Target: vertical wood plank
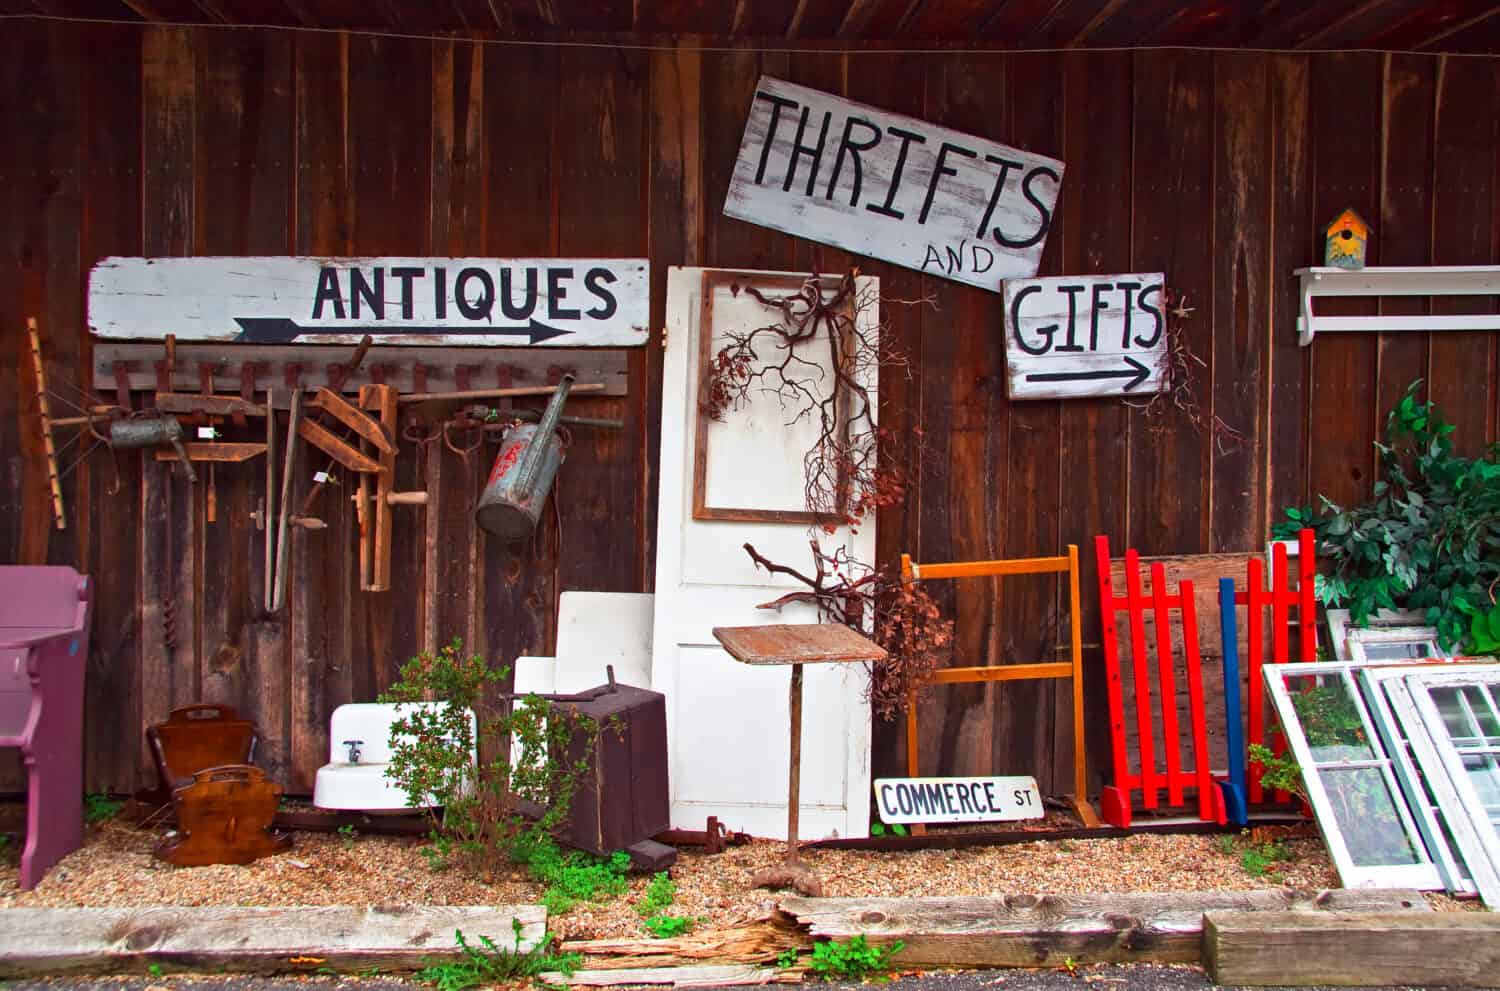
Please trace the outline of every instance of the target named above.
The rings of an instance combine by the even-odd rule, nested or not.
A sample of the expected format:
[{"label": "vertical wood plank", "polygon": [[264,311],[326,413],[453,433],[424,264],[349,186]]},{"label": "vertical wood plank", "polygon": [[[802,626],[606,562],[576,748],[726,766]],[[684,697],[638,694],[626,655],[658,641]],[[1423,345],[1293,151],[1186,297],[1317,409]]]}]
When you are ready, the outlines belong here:
[{"label": "vertical wood plank", "polygon": [[[1169,325],[1180,328],[1183,343],[1203,364],[1189,360],[1192,388],[1204,417],[1211,414],[1213,371],[1212,329],[1209,313],[1214,274],[1212,252],[1217,230],[1213,209],[1214,62],[1211,54],[1196,52],[1140,52],[1134,56],[1133,117],[1132,271],[1163,271],[1173,292],[1198,311],[1186,320],[1168,316]],[[1205,500],[1211,442],[1208,423],[1193,424],[1169,401],[1159,404],[1160,414],[1132,411],[1128,545],[1146,555],[1206,551],[1209,518]]]},{"label": "vertical wood plank", "polygon": [[[316,769],[328,760],[328,720],[337,705],[356,700],[354,685],[355,658],[351,626],[351,601],[359,584],[350,564],[358,537],[347,496],[353,482],[321,490],[309,512],[329,524],[322,532],[292,528],[287,595],[290,624],[290,768],[286,788],[293,793],[311,793]],[[349,178],[347,170],[346,35],[298,34],[294,40],[294,101],[296,201],[294,205],[295,244],[298,254],[342,255],[350,252]],[[298,510],[313,486],[313,472],[326,469],[340,481],[350,481],[313,450],[305,448],[299,461],[292,491]],[[306,381],[323,382],[322,370],[304,372]]]},{"label": "vertical wood plank", "polygon": [[[1319,230],[1347,206],[1367,217],[1375,216],[1378,199],[1376,172],[1379,163],[1381,67],[1378,55],[1337,53],[1318,55],[1312,63],[1311,96],[1314,141],[1312,151],[1315,182],[1312,197],[1314,222]],[[1311,489],[1343,505],[1362,501],[1369,496],[1374,469],[1376,340],[1369,334],[1334,334],[1313,344],[1309,418]],[[1326,312],[1344,314],[1374,312],[1364,301],[1330,300]],[[1379,264],[1379,238],[1371,241],[1367,264]],[[1322,259],[1321,241],[1308,247],[1317,261]]]},{"label": "vertical wood plank", "polygon": [[[199,561],[196,556],[198,515],[192,511],[196,490],[175,463],[150,461],[131,451],[118,456],[141,461],[142,505],[140,575],[142,637],[141,672],[142,726],[136,728],[135,741],[142,755],[137,778],[145,785],[151,764],[144,739],[144,727],[163,719],[171,708],[198,701],[201,649],[198,624]],[[144,156],[142,242],[146,255],[169,256],[190,254],[193,247],[196,90],[196,34],[191,28],[149,27],[143,36],[143,148],[151,151]]]},{"label": "vertical wood plank", "polygon": [[1292,270],[1308,263],[1313,238],[1312,195],[1312,121],[1310,107],[1310,60],[1308,56],[1278,55],[1269,58],[1272,128],[1269,140],[1272,152],[1271,217],[1269,236],[1271,263],[1269,283],[1271,327],[1269,389],[1260,397],[1269,417],[1266,481],[1267,519],[1279,522],[1286,507],[1304,505],[1310,499],[1307,424],[1310,395],[1311,349],[1298,346],[1295,326],[1298,281]]},{"label": "vertical wood plank", "polygon": [[[1380,183],[1380,214],[1376,229],[1383,265],[1429,265],[1432,256],[1433,146],[1437,57],[1390,53],[1382,57],[1382,113]],[[1428,334],[1394,332],[1379,335],[1377,359],[1378,366],[1375,408],[1377,433],[1383,430],[1384,415],[1398,402],[1410,382],[1426,375]],[[1428,311],[1428,301],[1421,297],[1384,297],[1380,302],[1381,314],[1422,314]]]},{"label": "vertical wood plank", "polygon": [[[560,86],[556,120],[567,123],[556,130],[557,161],[553,179],[557,207],[556,250],[561,257],[590,255],[637,257],[645,255],[647,216],[643,203],[643,152],[647,129],[646,88],[647,63],[638,52],[569,49],[559,55]],[[581,397],[568,403],[577,414],[623,418],[625,431],[577,428],[554,487],[560,529],[559,590],[636,591],[641,573],[636,458],[644,425],[644,371],[637,358],[631,365],[630,394],[622,399]],[[591,190],[589,198],[575,195],[581,188]]]},{"label": "vertical wood plank", "polygon": [[[1442,56],[1438,61],[1433,184],[1432,263],[1448,265],[1495,263],[1491,245],[1495,227],[1495,161],[1497,99],[1494,64],[1487,60]],[[1456,451],[1472,456],[1483,452],[1488,442],[1495,384],[1489,372],[1495,366],[1495,337],[1494,333],[1445,331],[1431,335],[1429,394],[1456,428],[1452,436]],[[1493,304],[1483,299],[1450,298],[1433,300],[1432,306],[1435,313],[1486,312]]]},{"label": "vertical wood plank", "polygon": [[637,451],[639,500],[638,518],[642,520],[640,588],[654,589],[659,485],[659,470],[666,285],[670,265],[700,265],[704,248],[704,210],[710,207],[705,201],[702,130],[703,54],[690,48],[691,42],[681,42],[674,52],[654,51],[648,58],[649,88],[648,179],[648,252],[652,276],[650,334],[644,353],[632,359],[640,364],[641,372],[632,371],[631,382],[640,381],[645,420]]},{"label": "vertical wood plank", "polygon": [[[430,217],[431,181],[432,45],[424,40],[353,34],[347,41],[348,179],[351,191],[351,249],[356,255],[426,255],[430,248],[427,225],[412,219]],[[356,698],[372,698],[395,680],[400,665],[420,649],[424,622],[425,525],[421,509],[395,506],[391,533],[393,586],[386,592],[353,591],[353,655],[358,661],[355,674]],[[395,487],[398,492],[421,489],[427,452],[398,440]]]},{"label": "vertical wood plank", "polygon": [[[926,279],[924,292],[932,294],[946,332],[928,334],[923,341],[922,429],[931,446],[923,463],[919,550],[924,560],[994,559],[1001,556],[1003,533],[1001,508],[1007,505],[1006,476],[995,469],[1004,462],[1008,422],[1003,371],[1003,342],[998,332],[1000,309],[997,295],[945,280]],[[937,710],[921,721],[921,764],[936,774],[988,773],[994,751],[993,685],[947,686],[927,704]],[[933,59],[925,118],[969,133],[1007,133],[1008,57],[964,54]],[[944,583],[928,589],[955,623],[953,663],[964,666],[1000,663],[1000,588],[997,577]]]},{"label": "vertical wood plank", "polygon": [[[292,41],[281,33],[255,31],[205,31],[196,35],[196,84],[194,253],[202,255],[273,255],[291,252],[292,144]],[[202,651],[201,700],[230,703],[259,725],[262,741],[257,757],[264,771],[285,786],[290,750],[287,614],[268,616],[263,613],[264,543],[273,530],[258,531],[250,516],[266,498],[264,460],[257,459],[240,465],[213,465],[217,507],[215,523],[206,521],[207,468],[201,466],[194,507],[204,585],[199,597]],[[244,436],[260,439],[260,420]],[[237,376],[225,384],[230,391],[238,386]]]},{"label": "vertical wood plank", "polygon": [[[484,131],[492,162],[486,173],[486,254],[502,256],[550,255],[554,248],[553,144],[559,76],[556,51],[541,49],[513,50],[491,47],[486,50],[484,69]],[[548,509],[536,535],[529,541],[508,545],[487,534],[479,534],[483,566],[484,609],[487,655],[493,664],[511,665],[518,655],[544,653],[555,638],[554,596],[553,513]],[[508,154],[499,150],[529,148],[528,154]],[[480,467],[487,478],[487,464]]]},{"label": "vertical wood plank", "polygon": [[[1004,499],[996,501],[995,511],[1003,557],[1053,556],[1065,552],[1061,540],[1061,401],[1030,401],[1009,404],[1005,437],[991,449],[990,475],[1005,478]],[[992,744],[991,774],[1034,773],[1045,795],[1058,795],[1073,791],[1071,688],[1056,679],[1004,683],[995,687],[995,738]],[[1005,72],[1009,145],[1061,159],[1065,150],[1068,107],[1064,99],[1064,57],[1026,54],[1009,58]],[[1058,648],[1071,642],[1065,583],[1056,576],[1028,576],[1005,580],[1000,599],[1000,655],[1006,663],[1048,662],[1068,656]],[[1057,224],[1049,231],[1039,275],[1063,274],[1068,230]],[[986,335],[1002,344],[1002,355],[993,372],[1004,383],[1003,320],[992,304]],[[1036,93],[1054,93],[1054,100],[1037,101]]]},{"label": "vertical wood plank", "polygon": [[1255,497],[1264,490],[1269,420],[1263,401],[1268,377],[1270,337],[1269,250],[1271,158],[1270,78],[1264,55],[1215,54],[1213,243],[1212,350],[1211,424],[1205,425],[1211,440],[1210,552],[1251,550],[1263,543],[1268,532],[1263,501]]},{"label": "vertical wood plank", "polygon": [[[79,472],[87,472],[89,539],[86,567],[93,581],[94,600],[84,720],[86,760],[85,787],[92,792],[128,793],[135,787],[139,749],[134,743],[141,724],[140,667],[140,542],[121,538],[122,526],[138,529],[141,523],[139,461],[130,457],[113,458],[101,448]],[[81,47],[92,54],[83,63],[81,78],[84,94],[81,269],[86,272],[104,256],[141,254],[141,171],[142,29],[133,26],[91,25],[80,30]],[[80,384],[88,387],[90,362],[79,364]],[[79,327],[86,353],[89,349],[86,329]],[[85,508],[77,505],[80,526]]]},{"label": "vertical wood plank", "polygon": [[[1101,273],[1130,271],[1132,217],[1131,198],[1120,191],[1132,189],[1131,135],[1133,59],[1129,52],[1110,53],[1071,53],[1065,56],[1062,103],[1065,129],[1064,162],[1068,165],[1058,218],[1064,253],[1062,272]],[[1103,534],[1121,547],[1126,547],[1126,516],[1129,503],[1128,452],[1131,438],[1129,410],[1113,398],[1073,400],[1061,405],[1059,430],[1059,463],[1060,544],[1073,543],[1086,550],[1095,536]],[[1111,755],[1104,657],[1092,650],[1085,655],[1085,721],[1092,730],[1086,744],[1094,790],[1103,779]],[[1084,594],[1082,626],[1085,642],[1094,640],[1102,628],[1098,597]],[[1083,554],[1083,588],[1096,587],[1095,554]],[[1071,742],[1058,743],[1058,761],[1071,761]]]},{"label": "vertical wood plank", "polygon": [[[455,257],[483,255],[485,217],[484,46],[469,42],[441,41],[433,42],[431,241],[436,251]],[[473,513],[492,447],[482,443],[467,456],[454,452],[432,431],[424,444],[426,463],[425,487],[430,497],[425,511],[426,605],[422,645],[428,651],[459,637],[470,651],[483,652],[484,644],[479,640],[478,603],[483,601],[483,576],[479,569],[479,529],[474,525]],[[480,435],[454,435],[454,447],[465,451]]]}]

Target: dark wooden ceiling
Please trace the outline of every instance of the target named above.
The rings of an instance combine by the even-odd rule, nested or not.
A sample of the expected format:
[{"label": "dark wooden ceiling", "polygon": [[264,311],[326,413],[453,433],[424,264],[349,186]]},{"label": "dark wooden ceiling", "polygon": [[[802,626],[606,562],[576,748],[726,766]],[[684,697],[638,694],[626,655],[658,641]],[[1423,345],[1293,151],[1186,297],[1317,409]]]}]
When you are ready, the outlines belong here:
[{"label": "dark wooden ceiling", "polygon": [[896,42],[936,46],[967,44],[1007,48],[1055,48],[1165,45],[1291,49],[1372,49],[1500,53],[1500,5],[1493,0],[877,0],[0,0],[0,13],[150,21],[386,30],[400,32],[479,31],[501,35],[632,34],[645,36],[688,35],[825,43]]}]

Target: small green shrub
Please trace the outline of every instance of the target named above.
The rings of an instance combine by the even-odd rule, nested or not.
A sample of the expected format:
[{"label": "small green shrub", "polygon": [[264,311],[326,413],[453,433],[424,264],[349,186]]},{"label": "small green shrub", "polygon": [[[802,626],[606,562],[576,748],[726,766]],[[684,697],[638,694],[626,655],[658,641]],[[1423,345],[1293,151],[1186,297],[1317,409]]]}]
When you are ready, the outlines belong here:
[{"label": "small green shrub", "polygon": [[106,794],[86,794],[85,799],[84,815],[86,823],[93,825],[110,820],[124,808],[124,801],[113,798]]},{"label": "small green shrub", "polygon": [[1248,757],[1250,762],[1262,766],[1261,781],[1264,787],[1278,791],[1285,791],[1297,795],[1305,800],[1307,795],[1300,766],[1291,756],[1289,751],[1285,754],[1278,756],[1269,748],[1257,743],[1251,743],[1248,748]]},{"label": "small green shrub", "polygon": [[564,851],[548,836],[527,836],[514,847],[513,855],[517,862],[524,864],[535,878],[547,886],[540,900],[552,915],[560,915],[570,911],[577,903],[596,900],[603,896],[617,896],[628,890],[627,874],[630,866],[629,855],[618,850],[607,858],[601,858],[576,850]]},{"label": "small green shrub", "polygon": [[666,871],[656,873],[648,884],[646,891],[636,907],[637,912],[644,917],[656,916],[665,910],[672,902],[676,892],[676,886]]},{"label": "small green shrub", "polygon": [[341,838],[343,847],[347,851],[353,848],[356,835],[356,830],[352,824],[346,824],[339,827],[336,831]]},{"label": "small green shrub", "polygon": [[499,947],[487,936],[479,935],[480,947],[473,947],[466,940],[462,931],[455,931],[456,942],[464,955],[460,961],[426,967],[417,973],[417,978],[435,985],[441,991],[461,991],[481,985],[520,980],[531,981],[544,972],[555,971],[571,976],[583,958],[579,953],[555,954],[551,952],[552,934],[547,934],[537,946],[524,952],[521,948],[522,924],[518,919],[513,919],[514,943],[510,949]]},{"label": "small green shrub", "polygon": [[1292,856],[1290,849],[1279,841],[1272,840],[1259,844],[1251,844],[1241,851],[1240,862],[1243,869],[1252,876],[1259,877],[1271,874],[1273,865],[1291,860]]},{"label": "small green shrub", "polygon": [[663,914],[656,914],[643,920],[644,927],[656,938],[671,938],[683,935],[691,931],[698,920],[692,917]]},{"label": "small green shrub", "polygon": [[1231,834],[1222,834],[1215,837],[1213,841],[1213,846],[1218,853],[1228,856],[1232,856],[1237,852],[1239,845],[1236,837]]},{"label": "small green shrub", "polygon": [[904,836],[908,835],[907,827],[903,824],[898,823],[889,825],[878,821],[870,825],[870,834],[877,837],[889,834],[897,836]]},{"label": "small green shrub", "polygon": [[785,969],[796,967],[800,956],[798,949],[794,948],[790,948],[781,952],[776,959],[776,965],[778,968]]},{"label": "small green shrub", "polygon": [[812,972],[825,980],[845,979],[858,980],[883,977],[890,966],[890,958],[903,947],[904,943],[899,941],[886,945],[870,945],[863,933],[843,942],[829,940],[815,943],[809,965]]}]

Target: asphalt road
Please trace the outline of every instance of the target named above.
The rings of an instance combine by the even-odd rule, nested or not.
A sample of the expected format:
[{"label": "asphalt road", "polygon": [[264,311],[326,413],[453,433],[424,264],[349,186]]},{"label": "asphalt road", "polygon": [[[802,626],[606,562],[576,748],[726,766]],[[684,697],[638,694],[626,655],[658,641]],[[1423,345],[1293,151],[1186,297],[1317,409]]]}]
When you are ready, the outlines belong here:
[{"label": "asphalt road", "polygon": [[[1001,970],[929,974],[917,977],[904,977],[883,986],[884,991],[1210,991],[1233,990],[1210,982],[1202,970],[1192,966],[1143,965],[1082,967],[1075,970]],[[0,982],[5,991],[60,991],[67,988],[82,991],[410,991],[431,986],[387,977],[374,979],[319,977],[289,978],[227,977],[193,978],[170,976],[155,978],[53,979]],[[824,984],[827,991],[847,991],[872,985]],[[1388,987],[1373,991],[1397,991]]]}]

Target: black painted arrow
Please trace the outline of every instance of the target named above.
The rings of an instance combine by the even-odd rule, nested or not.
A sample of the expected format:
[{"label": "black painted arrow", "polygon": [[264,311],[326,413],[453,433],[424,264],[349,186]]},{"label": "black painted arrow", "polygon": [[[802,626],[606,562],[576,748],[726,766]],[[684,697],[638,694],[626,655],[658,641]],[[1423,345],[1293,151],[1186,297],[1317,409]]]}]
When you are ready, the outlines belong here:
[{"label": "black painted arrow", "polygon": [[1049,382],[1094,380],[1117,378],[1128,378],[1132,380],[1124,385],[1124,391],[1131,391],[1149,377],[1150,368],[1126,354],[1123,359],[1131,368],[1125,369],[1077,372],[1031,373],[1026,375],[1026,381]]},{"label": "black painted arrow", "polygon": [[235,341],[239,343],[290,344],[303,334],[395,335],[400,334],[420,334],[478,336],[529,336],[529,344],[533,345],[574,332],[544,324],[533,319],[526,326],[512,327],[476,326],[471,328],[439,326],[374,326],[304,327],[287,318],[235,318],[241,330]]}]

